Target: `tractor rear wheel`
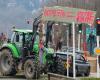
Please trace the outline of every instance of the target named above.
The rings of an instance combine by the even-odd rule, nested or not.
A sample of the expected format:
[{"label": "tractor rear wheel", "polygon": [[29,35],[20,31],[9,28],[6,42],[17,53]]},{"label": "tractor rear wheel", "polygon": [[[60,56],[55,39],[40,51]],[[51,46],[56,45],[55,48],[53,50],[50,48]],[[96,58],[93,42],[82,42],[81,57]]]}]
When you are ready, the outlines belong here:
[{"label": "tractor rear wheel", "polygon": [[38,67],[34,61],[34,59],[30,59],[26,60],[26,61],[24,65],[24,74],[27,79],[35,79],[39,78],[40,75]]},{"label": "tractor rear wheel", "polygon": [[0,71],[2,75],[7,76],[11,76],[16,74],[17,72],[14,65],[14,61],[10,50],[8,49],[4,49],[1,51],[0,58]]}]

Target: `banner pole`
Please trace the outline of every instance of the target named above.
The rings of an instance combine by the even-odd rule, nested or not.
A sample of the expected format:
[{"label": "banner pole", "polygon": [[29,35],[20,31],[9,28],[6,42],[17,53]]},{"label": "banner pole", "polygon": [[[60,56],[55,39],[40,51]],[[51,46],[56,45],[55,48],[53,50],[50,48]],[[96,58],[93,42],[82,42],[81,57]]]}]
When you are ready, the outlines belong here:
[{"label": "banner pole", "polygon": [[75,65],[75,22],[72,23],[73,35],[73,78],[75,79],[76,78],[76,74]]},{"label": "banner pole", "polygon": [[[67,77],[69,77],[69,68],[68,57],[68,53],[67,54]],[[67,50],[69,47],[69,31],[67,29]],[[66,51],[68,52],[68,50]]]},{"label": "banner pole", "polygon": [[78,51],[80,51],[80,32],[78,35]]},{"label": "banner pole", "polygon": [[[97,78],[99,78],[99,56],[97,54]],[[97,47],[99,47],[99,36],[97,36]]]}]

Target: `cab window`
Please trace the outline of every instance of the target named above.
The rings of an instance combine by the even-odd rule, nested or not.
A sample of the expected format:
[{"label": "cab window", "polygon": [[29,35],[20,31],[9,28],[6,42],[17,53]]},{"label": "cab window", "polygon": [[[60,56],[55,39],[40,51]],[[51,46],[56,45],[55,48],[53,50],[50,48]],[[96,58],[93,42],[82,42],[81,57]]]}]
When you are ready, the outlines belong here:
[{"label": "cab window", "polygon": [[23,39],[23,35],[20,33],[16,33],[14,37],[15,37],[14,40],[14,42],[17,46],[22,47]]}]

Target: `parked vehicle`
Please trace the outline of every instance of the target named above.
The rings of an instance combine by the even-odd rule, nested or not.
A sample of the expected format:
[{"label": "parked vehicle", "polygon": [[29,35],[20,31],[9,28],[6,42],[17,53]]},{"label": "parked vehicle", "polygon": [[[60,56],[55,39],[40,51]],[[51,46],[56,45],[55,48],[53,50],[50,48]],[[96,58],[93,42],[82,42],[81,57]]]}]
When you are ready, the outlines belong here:
[{"label": "parked vehicle", "polygon": [[[62,75],[66,75],[67,73],[67,66],[65,65],[70,65],[69,66],[69,74],[72,75],[73,75],[73,57],[72,53],[68,52],[57,52],[53,55],[55,55],[55,59],[56,59],[54,64],[56,64],[55,71],[56,69],[55,73],[62,74]],[[90,72],[90,65],[88,61],[86,61],[82,54],[80,54],[78,53],[80,52],[76,53],[75,59],[75,63],[76,67],[75,65],[76,69],[76,75],[82,75],[89,76]],[[68,56],[68,64],[67,63],[67,54]]]}]

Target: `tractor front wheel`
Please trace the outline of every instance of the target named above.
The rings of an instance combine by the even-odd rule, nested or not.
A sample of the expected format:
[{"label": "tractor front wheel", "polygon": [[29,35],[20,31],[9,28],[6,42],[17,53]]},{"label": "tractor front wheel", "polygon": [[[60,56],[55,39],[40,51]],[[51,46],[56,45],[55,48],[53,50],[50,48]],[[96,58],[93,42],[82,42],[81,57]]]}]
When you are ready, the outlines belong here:
[{"label": "tractor front wheel", "polygon": [[[36,78],[34,79],[39,78],[39,74],[40,76],[38,69],[39,71],[38,67],[34,61],[34,59],[30,59],[26,60],[26,61],[24,65],[24,74],[27,79],[33,79]],[[37,66],[37,67],[36,68],[36,66]]]},{"label": "tractor front wheel", "polygon": [[10,75],[11,76],[16,74],[17,72],[14,65],[14,61],[10,50],[8,49],[4,49],[1,51],[0,58],[0,71],[2,75],[9,76]]}]

